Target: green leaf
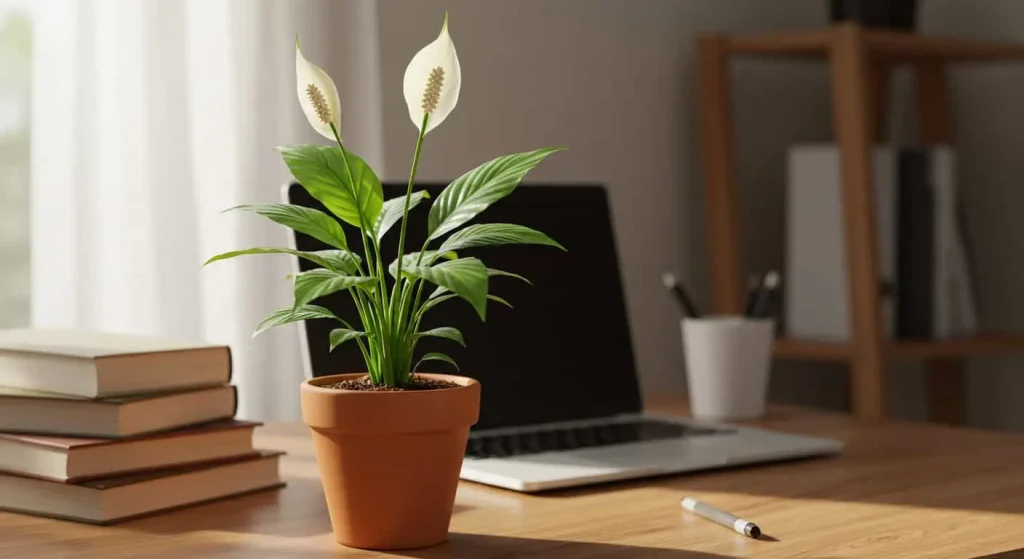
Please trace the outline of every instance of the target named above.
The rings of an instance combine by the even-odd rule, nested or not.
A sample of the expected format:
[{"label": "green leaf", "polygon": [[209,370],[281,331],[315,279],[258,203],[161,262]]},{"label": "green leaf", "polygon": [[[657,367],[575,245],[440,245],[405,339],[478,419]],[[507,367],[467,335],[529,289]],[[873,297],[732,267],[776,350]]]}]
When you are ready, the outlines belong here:
[{"label": "green leaf", "polygon": [[560,150],[556,148],[547,148],[528,152],[508,155],[496,158],[474,169],[458,178],[446,187],[432,205],[428,220],[428,229],[429,239],[435,239],[455,229],[472,219],[492,204],[511,193],[526,174],[549,155]]},{"label": "green leaf", "polygon": [[424,361],[442,361],[450,364],[455,367],[456,371],[460,370],[457,364],[452,358],[445,354],[437,352],[431,352],[424,355],[417,363],[413,370],[415,372]]},{"label": "green leaf", "polygon": [[348,275],[355,274],[362,260],[361,256],[346,250],[323,250],[306,254],[313,255],[323,262],[320,265],[328,269]]},{"label": "green leaf", "polygon": [[501,270],[489,268],[487,270],[487,275],[490,277],[498,276],[515,278],[528,284],[532,286],[532,282],[528,279],[520,275],[513,273]]},{"label": "green leaf", "polygon": [[291,308],[287,308],[276,311],[263,320],[252,335],[253,338],[270,328],[290,323],[306,320],[326,318],[331,319],[338,319],[331,311],[323,307],[315,305],[301,305]]},{"label": "green leaf", "polygon": [[226,252],[212,257],[202,265],[204,266],[217,261],[224,260],[244,255],[261,254],[290,254],[310,261],[322,267],[347,273],[351,273],[355,271],[357,263],[361,261],[360,257],[346,250],[335,249],[311,252],[300,251],[286,248],[253,248]]},{"label": "green leaf", "polygon": [[[374,236],[379,242],[393,225],[403,216],[405,208],[405,196],[404,196],[385,201],[374,225]],[[409,207],[410,211],[414,208],[425,198],[429,198],[429,193],[425,190],[412,193],[409,203]]]},{"label": "green leaf", "polygon": [[513,244],[531,244],[552,246],[565,251],[565,248],[542,232],[524,226],[513,224],[476,224],[456,232],[446,239],[439,249],[441,251],[454,251],[477,247]]},{"label": "green leaf", "polygon": [[[455,294],[449,293],[445,290],[443,291],[448,294],[434,297],[433,296],[424,301],[419,311],[420,315],[425,313],[432,308],[443,302],[457,297]],[[437,289],[443,289],[442,287]]]},{"label": "green leaf", "polygon": [[440,327],[428,330],[417,333],[417,337],[429,336],[430,337],[438,337],[451,340],[465,347],[465,344],[462,333],[457,329],[453,327]]},{"label": "green leaf", "polygon": [[[438,290],[443,290],[441,295],[433,295],[424,301],[418,312],[421,317],[423,315],[428,311],[441,303],[457,297],[456,295],[449,293],[442,288],[438,288]],[[496,295],[488,294],[487,299],[504,305],[510,308],[514,307],[504,299]]]},{"label": "green leaf", "polygon": [[239,256],[245,255],[262,254],[289,254],[304,258],[313,262],[321,266],[324,266],[323,260],[311,253],[283,248],[252,248],[248,249],[231,251],[216,255],[208,259],[202,266],[205,266],[218,261],[229,259]]},{"label": "green leaf", "polygon": [[496,295],[488,294],[488,299],[499,303],[506,306],[511,309],[514,308],[509,302],[502,298]]},{"label": "green leaf", "polygon": [[[421,266],[428,266],[436,262],[439,257],[448,260],[453,260],[457,259],[457,254],[453,252],[442,253],[435,250],[423,251],[423,257],[418,264]],[[403,272],[409,268],[416,266],[419,258],[420,252],[414,252],[403,256],[402,264]],[[398,261],[396,257],[389,265],[388,270],[392,277],[396,276]]]},{"label": "green leaf", "polygon": [[377,278],[371,277],[344,275],[331,270],[323,269],[316,269],[301,273],[295,276],[294,297],[296,306],[304,305],[320,297],[359,285],[375,282]]},{"label": "green leaf", "polygon": [[330,343],[330,350],[333,351],[338,346],[344,343],[358,338],[362,338],[368,336],[365,332],[344,328],[339,328],[331,331],[329,335]]},{"label": "green leaf", "polygon": [[436,298],[441,296],[449,292],[449,290],[443,287],[439,286],[428,296],[428,300]]},{"label": "green leaf", "polygon": [[[511,277],[532,285],[532,282],[526,278],[520,275],[496,269],[488,268],[487,271],[488,277],[498,276]],[[427,297],[427,301],[443,296],[451,291],[443,286],[439,286]],[[503,303],[511,308],[510,304],[496,296],[488,295],[488,299],[493,297],[496,301]]]},{"label": "green leaf", "polygon": [[403,267],[403,272],[415,277],[419,277],[425,280],[447,289],[468,301],[474,308],[483,321],[486,315],[486,298],[488,290],[488,278],[487,269],[479,259],[473,258],[462,258],[456,260],[448,261],[432,266],[411,266],[407,268]]},{"label": "green leaf", "polygon": [[346,237],[341,225],[336,219],[318,210],[289,204],[264,204],[260,205],[242,205],[231,208],[225,211],[239,210],[259,214],[277,223],[314,238],[330,246],[347,250],[348,246]]},{"label": "green leaf", "polygon": [[383,192],[380,180],[366,162],[352,152],[345,151],[351,172],[351,181],[345,165],[342,149],[337,146],[309,145],[280,147],[282,157],[296,180],[315,198],[340,219],[356,227],[360,227],[360,215],[366,228],[374,227],[383,204]]}]

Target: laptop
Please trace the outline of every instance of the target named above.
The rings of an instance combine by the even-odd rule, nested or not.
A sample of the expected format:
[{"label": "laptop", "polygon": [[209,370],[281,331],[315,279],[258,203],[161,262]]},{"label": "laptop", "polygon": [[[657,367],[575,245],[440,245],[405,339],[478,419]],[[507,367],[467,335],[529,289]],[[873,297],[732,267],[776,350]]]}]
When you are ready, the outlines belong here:
[{"label": "laptop", "polygon": [[[500,246],[465,252],[480,256],[489,267],[518,273],[532,281],[532,286],[508,277],[491,277],[490,292],[507,300],[514,309],[490,302],[484,324],[467,303],[457,298],[431,310],[422,327],[453,326],[463,331],[466,349],[444,340],[423,341],[416,351],[445,351],[458,362],[462,373],[482,382],[480,421],[472,428],[461,473],[463,479],[525,492],[531,492],[658,475],[696,471],[840,452],[841,442],[730,425],[719,425],[644,413],[636,368],[609,203],[604,187],[594,185],[524,185],[480,215],[474,222],[516,223],[539,229],[564,245],[569,252],[538,246]],[[359,350],[352,345],[328,352],[330,323],[311,320],[301,327],[306,373],[311,376],[365,371]],[[425,236],[429,199],[409,216],[407,247],[421,247]],[[317,300],[341,316],[356,316],[351,299],[341,292]],[[284,189],[288,203],[323,209],[300,185],[292,184]],[[328,247],[305,235],[295,234],[294,243],[299,250],[320,250]],[[385,263],[395,259],[398,227],[385,240]],[[405,184],[384,184],[385,200],[403,195]],[[444,184],[417,185],[436,199]],[[296,259],[301,271],[316,266]],[[651,278],[651,289],[662,289],[658,278]],[[430,372],[451,372],[444,363]]]}]

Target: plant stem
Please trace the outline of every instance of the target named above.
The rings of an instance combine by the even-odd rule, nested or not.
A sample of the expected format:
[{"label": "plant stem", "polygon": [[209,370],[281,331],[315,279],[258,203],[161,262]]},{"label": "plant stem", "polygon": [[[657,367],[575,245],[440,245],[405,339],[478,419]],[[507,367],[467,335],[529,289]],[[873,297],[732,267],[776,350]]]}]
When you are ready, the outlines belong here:
[{"label": "plant stem", "polygon": [[405,200],[404,212],[400,230],[395,291],[392,295],[391,306],[392,317],[394,316],[395,308],[395,301],[399,292],[399,288],[402,284],[402,272],[408,216],[412,191],[414,184],[422,147],[426,127],[430,114],[428,111],[424,116],[419,131],[415,148],[413,161],[411,167]]},{"label": "plant stem", "polygon": [[[421,300],[423,285],[424,281],[420,280],[415,283],[414,288],[416,289],[416,293],[414,299],[409,301],[412,305],[410,312],[410,316],[414,316],[421,305]],[[431,240],[428,238],[420,249],[416,264],[418,266],[421,264],[423,256]],[[412,333],[419,329],[419,320],[415,320],[410,323]],[[406,303],[403,299],[403,305]]]},{"label": "plant stem", "polygon": [[[370,357],[363,342],[360,338],[356,338],[355,340],[364,358],[364,362],[369,363]],[[344,326],[350,330],[355,330],[351,324],[347,321],[339,317],[338,316],[338,321]]]},{"label": "plant stem", "polygon": [[[360,235],[364,248],[368,267],[371,271],[371,275],[375,274],[372,270],[373,264],[372,256],[367,242],[368,232],[363,217],[362,201],[355,183],[348,159],[347,154],[335,125],[331,122],[330,126],[341,152],[347,176],[352,187],[352,195],[356,202],[356,208],[359,219],[360,227]],[[385,305],[387,305],[387,298],[386,287],[384,283],[383,272],[380,262],[379,249],[376,256],[378,264],[376,275],[380,279],[382,286],[382,295]]]},{"label": "plant stem", "polygon": [[[410,312],[411,316],[414,316],[421,304],[421,299],[423,288],[424,282],[419,282],[415,288],[416,292],[415,295],[411,301],[412,305]],[[412,326],[414,330],[418,328],[418,323],[414,321],[413,322]]]},{"label": "plant stem", "polygon": [[[356,202],[356,208],[359,221],[359,228],[368,270],[372,276],[374,274],[372,257],[367,239],[367,231],[365,222],[363,218],[363,210],[347,156],[347,154],[335,125],[331,123],[331,129],[341,152],[348,179],[352,189],[351,193]],[[389,354],[387,346],[388,337],[386,317],[377,312],[375,317],[371,317],[371,321],[375,323],[375,331],[381,334],[380,352],[384,363],[378,363],[379,368],[383,368],[386,372]],[[379,264],[376,274],[380,282],[380,300],[383,308],[387,308],[387,291],[381,268]],[[368,313],[364,302],[363,312],[359,313],[364,317],[364,328],[368,328],[368,323],[365,319]],[[378,251],[377,258],[378,264],[381,260]],[[367,369],[371,368],[369,362]]]},{"label": "plant stem", "polygon": [[[348,290],[356,307],[362,323],[368,335],[368,340],[372,340],[373,324],[371,320],[367,320],[368,315],[367,304],[363,292],[357,288]],[[369,353],[361,339],[356,340],[364,357],[364,361],[366,364],[372,381],[375,377],[377,360],[372,359],[373,355],[374,345],[368,341]],[[356,267],[359,274],[363,275],[362,265],[357,260]]]}]

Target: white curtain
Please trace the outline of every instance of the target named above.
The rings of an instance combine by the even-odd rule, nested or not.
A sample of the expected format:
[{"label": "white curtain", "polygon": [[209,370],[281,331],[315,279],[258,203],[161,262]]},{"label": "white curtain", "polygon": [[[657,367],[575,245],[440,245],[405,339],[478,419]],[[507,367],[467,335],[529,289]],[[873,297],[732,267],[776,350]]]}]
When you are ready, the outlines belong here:
[{"label": "white curtain", "polygon": [[219,212],[237,204],[275,202],[289,177],[274,146],[318,140],[303,118],[295,98],[293,41],[298,33],[307,56],[330,72],[341,89],[342,107],[359,107],[342,118],[345,138],[374,165],[382,163],[376,0],[50,0],[35,3],[32,117],[32,319],[37,327],[72,327],[229,344],[233,351],[242,418],[281,419],[298,417],[298,384],[302,377],[297,330],[282,327],[250,341],[250,332],[267,313],[290,304],[288,257],[246,257],[200,269],[201,262],[218,252],[253,246],[287,246],[287,231],[256,216]]}]

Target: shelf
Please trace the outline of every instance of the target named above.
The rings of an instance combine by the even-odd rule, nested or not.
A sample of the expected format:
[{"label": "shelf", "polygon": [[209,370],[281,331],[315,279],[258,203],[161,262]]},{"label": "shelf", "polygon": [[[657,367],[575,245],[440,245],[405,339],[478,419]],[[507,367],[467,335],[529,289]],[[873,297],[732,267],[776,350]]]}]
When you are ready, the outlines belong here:
[{"label": "shelf", "polygon": [[872,54],[897,61],[908,61],[918,59],[937,59],[951,61],[973,61],[980,62],[1024,60],[1024,48],[1023,44],[973,40],[963,38],[941,37],[882,31],[871,31],[864,34],[867,49]]},{"label": "shelf", "polygon": [[[961,358],[973,356],[996,354],[1024,354],[1024,335],[1008,333],[986,333],[975,337],[958,339],[927,341],[903,341],[889,342],[886,352],[890,358],[902,360],[919,360],[945,358]],[[836,362],[846,362],[852,354],[852,346],[847,343],[780,338],[775,341],[774,354],[776,358],[785,359]]]},{"label": "shelf", "polygon": [[1024,354],[1024,336],[1018,334],[1004,333],[987,333],[976,337],[936,341],[900,341],[893,346],[894,357],[901,359],[916,359],[955,358],[984,355],[999,354]]},{"label": "shelf", "polygon": [[[1024,60],[1024,44],[975,40],[971,39],[922,35],[912,33],[860,28],[860,32],[869,55],[886,59],[894,63],[928,59],[952,61],[998,61]],[[726,38],[728,51],[732,54],[769,55],[826,58],[836,36],[845,28],[857,28],[855,24],[846,23],[808,31],[745,35],[733,35]]]},{"label": "shelf", "polygon": [[697,47],[697,63],[701,157],[706,190],[708,239],[715,312],[735,312],[743,306],[743,275],[741,207],[737,181],[731,62],[738,56],[789,57],[827,63],[830,76],[835,142],[845,164],[842,169],[844,246],[856,257],[845,262],[849,291],[846,296],[855,314],[858,338],[846,344],[782,338],[775,343],[774,353],[777,358],[847,363],[850,370],[851,405],[856,415],[872,418],[885,416],[887,406],[884,371],[887,360],[922,360],[928,373],[929,406],[933,418],[955,423],[962,419],[962,376],[957,362],[962,358],[999,353],[1024,354],[1024,335],[984,334],[967,339],[932,341],[884,341],[882,347],[875,346],[878,326],[878,249],[874,238],[873,181],[869,167],[871,143],[878,141],[893,67],[912,64],[917,85],[917,140],[923,145],[952,144],[947,66],[957,62],[1024,61],[1024,44],[926,35],[868,28],[849,22],[796,32],[732,35],[717,32],[700,36]]},{"label": "shelf", "polygon": [[827,56],[832,39],[834,27],[808,31],[747,35],[732,35],[728,37],[727,49],[732,54],[769,55],[781,55],[823,57]]},{"label": "shelf", "polygon": [[784,359],[820,361],[835,361],[842,362],[848,359],[850,352],[850,345],[842,342],[828,342],[808,340],[799,340],[787,338],[777,338],[774,347],[774,357]]}]

